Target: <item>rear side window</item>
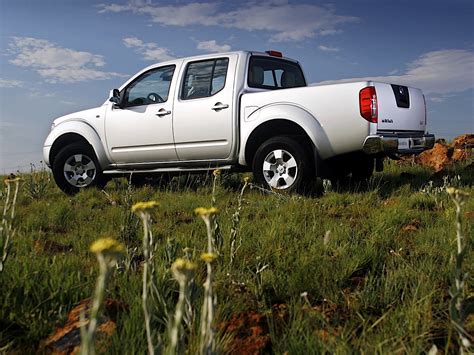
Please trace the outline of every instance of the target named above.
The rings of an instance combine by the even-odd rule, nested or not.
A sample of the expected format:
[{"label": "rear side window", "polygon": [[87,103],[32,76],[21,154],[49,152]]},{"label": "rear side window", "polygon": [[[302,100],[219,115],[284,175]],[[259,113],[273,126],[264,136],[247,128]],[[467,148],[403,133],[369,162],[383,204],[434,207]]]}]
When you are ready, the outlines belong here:
[{"label": "rear side window", "polygon": [[248,75],[248,87],[271,89],[280,89],[306,86],[306,83],[303,74],[299,65],[295,63],[286,60],[260,56],[252,56],[250,59]]},{"label": "rear side window", "polygon": [[186,70],[185,77],[181,94],[181,99],[186,100],[213,96],[224,88],[226,79],[228,64],[228,58],[222,58],[189,63],[189,64]]}]

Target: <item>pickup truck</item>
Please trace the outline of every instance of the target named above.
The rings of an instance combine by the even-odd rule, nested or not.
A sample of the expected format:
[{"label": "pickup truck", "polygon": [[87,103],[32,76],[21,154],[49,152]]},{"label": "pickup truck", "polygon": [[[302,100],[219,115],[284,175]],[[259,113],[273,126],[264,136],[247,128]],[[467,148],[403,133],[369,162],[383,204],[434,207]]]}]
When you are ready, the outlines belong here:
[{"label": "pickup truck", "polygon": [[55,120],[43,147],[44,161],[52,170],[57,185],[66,193],[73,194],[86,187],[103,185],[113,175],[138,174],[164,174],[222,169],[237,171],[252,171],[257,181],[277,191],[297,191],[308,188],[316,177],[333,178],[351,176],[355,179],[368,179],[376,168],[381,172],[384,157],[395,157],[401,154],[416,154],[434,146],[435,136],[426,132],[426,103],[421,90],[400,85],[371,81],[361,81],[324,85],[309,85],[298,61],[286,58],[279,52],[236,51],[173,60],[149,66],[133,76],[119,88],[112,90],[106,101],[99,107],[66,115]]}]

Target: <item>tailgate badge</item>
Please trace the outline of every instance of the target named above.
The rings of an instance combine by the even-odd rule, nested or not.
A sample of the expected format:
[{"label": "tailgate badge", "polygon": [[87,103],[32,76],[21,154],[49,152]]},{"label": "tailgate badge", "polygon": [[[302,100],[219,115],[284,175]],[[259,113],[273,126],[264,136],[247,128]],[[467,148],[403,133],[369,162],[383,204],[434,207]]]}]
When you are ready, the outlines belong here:
[{"label": "tailgate badge", "polygon": [[393,120],[391,119],[382,119],[382,123],[393,123]]}]

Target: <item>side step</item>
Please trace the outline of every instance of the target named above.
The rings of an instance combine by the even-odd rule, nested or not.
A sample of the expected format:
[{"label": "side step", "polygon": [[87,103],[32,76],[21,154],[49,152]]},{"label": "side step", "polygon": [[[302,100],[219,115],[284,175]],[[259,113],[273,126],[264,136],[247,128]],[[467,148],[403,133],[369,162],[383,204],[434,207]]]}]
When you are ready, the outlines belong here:
[{"label": "side step", "polygon": [[166,168],[144,169],[126,169],[106,170],[102,172],[105,174],[119,174],[142,173],[155,173],[178,172],[197,172],[210,171],[218,169],[223,170],[229,170],[233,167],[230,165],[224,165],[226,166],[202,167],[191,167],[187,168],[181,167]]}]

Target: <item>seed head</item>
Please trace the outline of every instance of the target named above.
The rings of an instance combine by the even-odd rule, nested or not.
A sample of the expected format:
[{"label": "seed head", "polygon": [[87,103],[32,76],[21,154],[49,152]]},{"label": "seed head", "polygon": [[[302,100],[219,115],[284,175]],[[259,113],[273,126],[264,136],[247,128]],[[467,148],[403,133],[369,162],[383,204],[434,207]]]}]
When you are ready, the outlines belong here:
[{"label": "seed head", "polygon": [[202,253],[200,259],[207,263],[211,263],[216,260],[217,256],[215,253]]},{"label": "seed head", "polygon": [[202,217],[207,217],[216,215],[220,212],[219,211],[218,209],[214,207],[208,208],[203,207],[199,207],[194,210],[195,214],[196,214]]},{"label": "seed head", "polygon": [[171,270],[175,279],[179,281],[183,279],[183,277],[188,280],[192,278],[194,274],[195,268],[196,270],[196,264],[192,262],[185,259],[179,258],[171,265]]},{"label": "seed head", "polygon": [[221,174],[221,170],[219,169],[217,169],[213,171],[213,174],[215,177],[219,177]]},{"label": "seed head", "polygon": [[124,253],[125,249],[124,245],[112,238],[106,237],[107,238],[102,238],[97,240],[91,245],[90,250],[92,252],[96,254],[102,253],[105,254],[120,254]]},{"label": "seed head", "polygon": [[159,204],[157,201],[149,201],[147,202],[141,202],[135,203],[132,207],[132,211],[135,212],[140,211],[144,211],[152,209],[160,205]]},{"label": "seed head", "polygon": [[245,184],[247,184],[251,182],[251,177],[249,176],[245,176],[243,180]]}]

